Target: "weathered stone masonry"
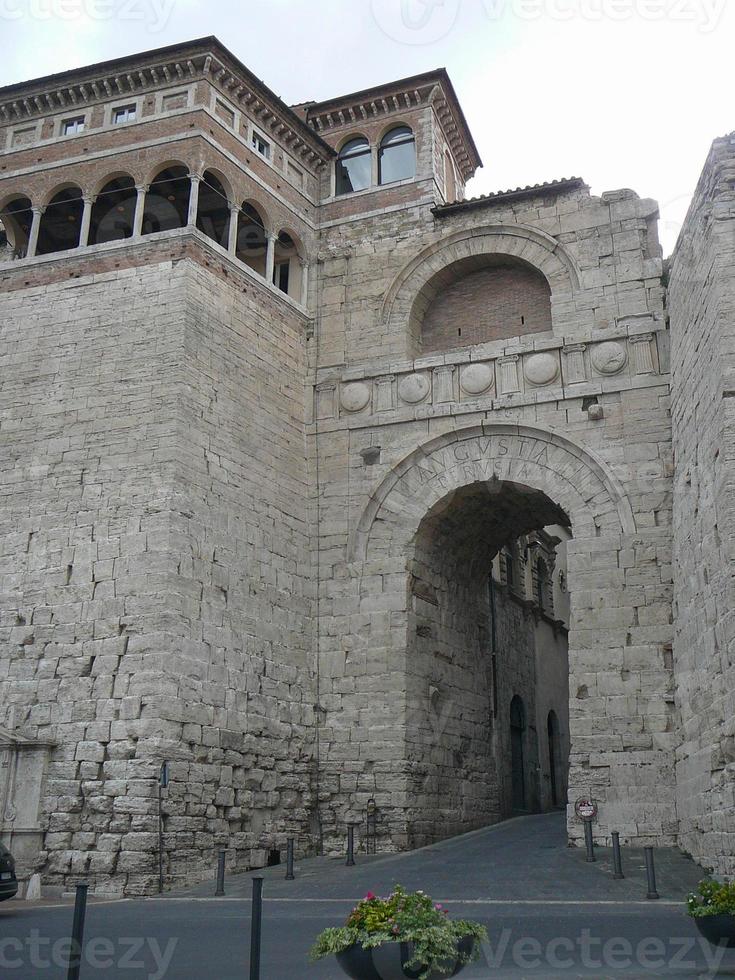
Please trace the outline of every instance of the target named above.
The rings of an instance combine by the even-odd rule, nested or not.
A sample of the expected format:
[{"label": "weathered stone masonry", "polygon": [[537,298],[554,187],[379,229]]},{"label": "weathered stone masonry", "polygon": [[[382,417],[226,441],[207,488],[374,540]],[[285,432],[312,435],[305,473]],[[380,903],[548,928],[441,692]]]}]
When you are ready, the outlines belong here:
[{"label": "weathered stone masonry", "polygon": [[[569,834],[580,838],[571,803],[589,793],[600,801],[599,837],[683,846],[719,871],[732,870],[732,668],[728,657],[730,574],[728,331],[733,321],[732,144],[716,143],[664,289],[655,203],[624,189],[594,197],[579,178],[463,201],[464,186],[481,162],[446,72],[433,72],[318,104],[286,106],[213,38],[0,90],[0,213],[8,243],[1,268],[0,734],[10,760],[32,745],[34,790],[23,797],[24,829],[6,805],[0,831],[51,887],[88,874],[99,891],[140,894],[157,888],[158,773],[165,760],[172,778],[164,796],[164,864],[167,883],[209,875],[216,850],[226,846],[232,867],[260,866],[292,834],[303,851],[341,846],[346,820],[363,821],[369,800],[377,805],[380,848],[409,847],[502,819],[510,812],[511,699],[524,693],[531,726],[540,732],[550,705],[537,691],[569,692],[568,705],[555,700],[568,765]],[[499,553],[553,526],[564,528],[569,657],[527,659],[539,630],[560,630],[504,593]],[[368,187],[336,194],[340,150],[358,136],[366,141]],[[398,180],[381,185],[383,140],[398,128],[410,132],[413,164]],[[534,775],[532,805],[551,805],[549,788]],[[532,764],[548,749],[545,730],[528,756]],[[494,608],[487,599],[491,569],[500,579]],[[16,784],[7,767],[3,801]]]}]

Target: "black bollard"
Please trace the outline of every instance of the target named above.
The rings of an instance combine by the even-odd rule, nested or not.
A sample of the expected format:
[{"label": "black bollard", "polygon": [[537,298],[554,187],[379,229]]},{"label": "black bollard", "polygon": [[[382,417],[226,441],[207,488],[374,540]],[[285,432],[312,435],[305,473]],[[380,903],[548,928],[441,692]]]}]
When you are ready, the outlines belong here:
[{"label": "black bollard", "polygon": [[83,937],[85,921],[88,884],[84,882],[77,884],[73,920],[71,946],[69,954],[67,980],[79,980],[83,949]]},{"label": "black bollard", "polygon": [[354,825],[348,825],[348,838],[347,855],[346,866],[350,867],[355,866],[354,851]]},{"label": "black bollard", "polygon": [[250,966],[249,980],[260,980],[261,937],[262,923],[262,897],[263,877],[259,876],[253,878],[253,889],[251,919]]},{"label": "black bollard", "polygon": [[612,836],[613,858],[613,867],[614,869],[613,878],[619,880],[624,878],[622,867],[622,860],[619,833],[613,831]]},{"label": "black bollard", "polygon": [[592,822],[591,820],[585,820],[584,828],[585,832],[586,858],[587,863],[591,863],[596,861],[594,850],[594,846]]},{"label": "black bollard", "polygon": [[218,865],[216,886],[215,897],[223,897],[225,894],[225,871],[226,851],[220,850],[218,857]]},{"label": "black bollard", "polygon": [[293,881],[295,877],[294,872],[294,839],[290,837],[287,841],[287,867],[286,880]]},{"label": "black bollard", "polygon": [[645,847],[645,854],[648,892],[646,897],[650,900],[656,900],[660,898],[659,894],[657,890],[655,872],[653,847]]}]

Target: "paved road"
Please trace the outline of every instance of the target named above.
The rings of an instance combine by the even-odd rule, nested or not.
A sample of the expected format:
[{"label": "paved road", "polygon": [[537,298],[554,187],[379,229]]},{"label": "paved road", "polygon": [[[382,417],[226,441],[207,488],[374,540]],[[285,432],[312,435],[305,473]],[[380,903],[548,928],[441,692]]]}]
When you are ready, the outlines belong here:
[{"label": "paved road", "polygon": [[[702,942],[682,908],[681,899],[701,874],[694,864],[674,852],[658,852],[660,902],[647,902],[641,854],[626,853],[626,880],[611,880],[608,853],[599,851],[597,864],[586,865],[583,852],[565,847],[563,818],[554,815],[524,818],[410,854],[359,860],[358,867],[346,869],[341,862],[319,859],[297,864],[297,881],[285,883],[283,867],[266,871],[262,980],[335,980],[342,976],[333,963],[308,964],[306,954],[314,935],[327,925],[338,923],[367,889],[382,893],[398,880],[409,888],[421,887],[449,905],[453,914],[476,918],[487,925],[491,938],[479,963],[462,973],[469,980],[484,978],[566,977],[570,978],[735,977],[735,950],[720,954]],[[87,953],[81,980],[246,980],[247,971],[251,875],[228,879],[226,899],[211,899],[212,885],[200,886],[163,899],[91,904],[87,915]],[[71,918],[70,907],[29,907],[17,902],[0,905],[0,980],[65,980],[59,943],[67,936]]]}]

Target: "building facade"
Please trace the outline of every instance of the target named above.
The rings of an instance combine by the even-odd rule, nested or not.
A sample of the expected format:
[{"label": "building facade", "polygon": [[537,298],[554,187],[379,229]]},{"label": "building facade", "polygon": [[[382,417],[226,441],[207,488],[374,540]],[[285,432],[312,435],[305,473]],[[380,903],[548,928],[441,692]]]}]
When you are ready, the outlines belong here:
[{"label": "building facade", "polygon": [[0,308],[2,315],[0,726],[3,839],[25,841],[26,866],[54,887],[86,874],[101,893],[145,894],[158,888],[159,819],[162,823],[166,883],[209,875],[215,851],[226,846],[233,868],[262,866],[294,835],[302,852],[341,847],[346,824],[373,814],[380,849],[413,847],[525,811],[567,804],[570,839],[580,840],[573,800],[590,795],[599,801],[598,838],[682,846],[718,872],[733,872],[733,680],[730,650],[729,367],[734,271],[731,140],[716,143],[667,278],[657,237],[657,205],[625,189],[594,197],[577,178],[465,200],[464,187],[481,162],[448,76],[440,70],[323,102],[288,107],[214,38],[0,89]]}]

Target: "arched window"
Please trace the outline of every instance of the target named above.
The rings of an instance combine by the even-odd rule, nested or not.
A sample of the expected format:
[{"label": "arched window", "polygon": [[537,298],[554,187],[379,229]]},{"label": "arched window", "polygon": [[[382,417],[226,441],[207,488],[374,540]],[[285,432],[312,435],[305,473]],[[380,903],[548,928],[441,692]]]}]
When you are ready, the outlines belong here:
[{"label": "arched window", "polygon": [[132,237],[134,224],[137,195],[134,180],[128,176],[121,176],[107,182],[97,196],[92,208],[90,228],[88,244],[92,245],[124,239]]},{"label": "arched window", "polygon": [[221,181],[211,171],[206,171],[200,184],[196,228],[226,249],[228,246],[229,224],[231,218],[227,194]]},{"label": "arched window", "polygon": [[380,144],[379,157],[379,184],[385,184],[415,177],[416,168],[415,142],[413,132],[409,127],[404,126],[395,128],[385,135]]},{"label": "arched window", "polygon": [[181,165],[174,165],[164,169],[157,174],[146,193],[142,234],[156,233],[186,227],[188,219],[188,213],[191,185],[187,168]]},{"label": "arched window", "polygon": [[266,272],[267,241],[264,221],[260,213],[252,204],[245,202],[241,207],[238,217],[238,228],[236,250],[236,258],[265,278]]},{"label": "arched window", "polygon": [[77,187],[71,187],[58,192],[50,201],[41,217],[36,255],[43,255],[77,248],[79,244],[83,211],[82,191]]},{"label": "arched window", "polygon": [[0,261],[7,261],[25,257],[27,253],[28,243],[33,216],[30,199],[26,197],[19,197],[7,204],[0,212]]},{"label": "arched window", "polygon": [[358,137],[346,143],[341,149],[336,165],[336,194],[339,195],[370,188],[372,180],[372,155],[368,140],[363,137]]}]

